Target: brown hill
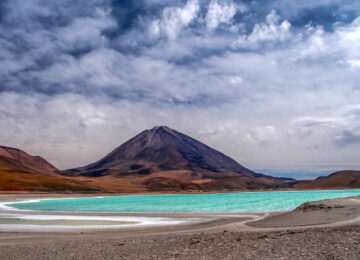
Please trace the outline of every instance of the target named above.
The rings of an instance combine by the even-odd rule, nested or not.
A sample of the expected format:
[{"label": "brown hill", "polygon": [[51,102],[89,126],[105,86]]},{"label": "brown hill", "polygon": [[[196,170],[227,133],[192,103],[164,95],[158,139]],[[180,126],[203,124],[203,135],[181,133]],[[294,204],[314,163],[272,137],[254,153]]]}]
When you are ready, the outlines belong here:
[{"label": "brown hill", "polygon": [[85,182],[84,182],[70,178],[64,177],[58,174],[59,170],[40,156],[33,156],[19,149],[2,146],[0,146],[0,190],[9,191],[71,191],[82,192],[97,191],[101,189],[95,188]]},{"label": "brown hill", "polygon": [[24,172],[0,167],[0,190],[5,191],[38,191],[61,192],[91,192],[102,191],[101,188],[94,187],[83,181],[56,175],[53,176],[36,173]]},{"label": "brown hill", "polygon": [[[113,176],[113,183],[126,180],[128,188],[145,190],[149,191],[168,190],[238,190],[278,188],[290,188],[297,181],[293,179],[277,178],[256,173],[244,167],[229,157],[186,135],[164,126],[144,131],[120,146],[100,160],[87,166],[65,171],[61,174],[69,176],[109,178]],[[102,186],[104,190],[109,190],[98,180],[95,184]]]},{"label": "brown hill", "polygon": [[336,172],[325,177],[320,177],[312,181],[297,184],[296,187],[298,189],[333,189],[356,188],[360,188],[360,171],[356,171],[347,170],[343,171]]},{"label": "brown hill", "polygon": [[37,173],[45,175],[57,175],[55,174],[60,171],[54,166],[40,156],[33,156],[19,149],[4,146],[0,146],[0,167],[23,172]]}]

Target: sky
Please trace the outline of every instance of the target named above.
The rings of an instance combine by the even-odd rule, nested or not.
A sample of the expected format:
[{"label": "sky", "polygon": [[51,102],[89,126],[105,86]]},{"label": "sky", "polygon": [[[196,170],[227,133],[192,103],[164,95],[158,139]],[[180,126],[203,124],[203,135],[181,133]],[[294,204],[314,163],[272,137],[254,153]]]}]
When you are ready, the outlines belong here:
[{"label": "sky", "polygon": [[99,159],[130,138],[142,131],[158,125],[165,125],[191,136],[228,155],[244,166],[262,173],[306,179],[344,169],[360,169],[360,0],[293,1],[289,0],[135,0],[0,0],[0,144],[19,148],[35,155],[41,155],[61,170],[86,165]]}]

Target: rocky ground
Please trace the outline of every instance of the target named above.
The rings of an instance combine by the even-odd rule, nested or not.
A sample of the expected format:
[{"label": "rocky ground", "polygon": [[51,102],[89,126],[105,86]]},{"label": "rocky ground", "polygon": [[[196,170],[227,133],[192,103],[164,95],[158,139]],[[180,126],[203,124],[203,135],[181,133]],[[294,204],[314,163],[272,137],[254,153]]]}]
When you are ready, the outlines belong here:
[{"label": "rocky ground", "polygon": [[213,233],[156,235],[125,239],[70,239],[66,241],[34,242],[30,241],[24,244],[18,244],[0,245],[0,259],[35,259],[39,260],[46,259],[153,259],[252,259],[360,259],[360,225],[354,225],[344,227],[320,228],[263,232],[235,232],[225,231]]}]

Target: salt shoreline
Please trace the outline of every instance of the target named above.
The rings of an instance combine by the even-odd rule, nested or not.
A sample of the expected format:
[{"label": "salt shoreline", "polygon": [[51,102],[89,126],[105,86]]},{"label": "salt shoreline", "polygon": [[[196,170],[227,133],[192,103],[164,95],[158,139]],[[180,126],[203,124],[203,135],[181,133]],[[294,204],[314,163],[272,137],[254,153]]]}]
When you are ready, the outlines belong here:
[{"label": "salt shoreline", "polygon": [[[275,259],[280,259],[283,255],[295,259],[358,259],[360,239],[360,196],[311,202],[302,208],[288,212],[264,214],[197,214],[165,214],[166,217],[180,218],[193,217],[214,217],[213,221],[183,225],[101,230],[78,230],[55,232],[35,232],[31,231],[17,232],[0,232],[0,259],[7,259],[144,259]],[[25,199],[43,198],[49,195],[54,198],[66,197],[70,195],[36,194],[20,195],[0,195],[1,202]],[[135,214],[140,217],[164,217],[164,214]],[[115,216],[120,214],[111,214],[91,214],[89,215]],[[38,212],[31,212],[32,215],[43,214]],[[121,214],[125,216],[134,216],[134,214]]]},{"label": "salt shoreline", "polygon": [[[0,231],[5,231],[9,232],[14,231],[18,232],[22,231],[33,232],[55,232],[85,230],[112,229],[137,228],[178,225],[187,225],[204,223],[231,216],[245,219],[238,224],[244,225],[247,223],[261,220],[270,215],[278,214],[285,211],[273,211],[269,212],[265,211],[257,212],[207,212],[203,213],[199,212],[171,212],[167,213],[161,212],[97,212],[75,211],[45,211],[15,208],[17,203],[34,203],[46,200],[61,199],[74,199],[84,197],[83,194],[79,195],[71,194],[70,197],[62,195],[60,199],[58,194],[46,194],[38,195],[30,194],[27,196],[17,194],[12,196],[2,196],[2,202],[0,199]],[[88,198],[102,198],[106,196],[89,196]],[[96,224],[101,220],[101,225]],[[78,224],[83,221],[83,225]],[[10,198],[14,199],[11,202]]]},{"label": "salt shoreline", "polygon": [[[95,220],[114,221],[130,221],[137,222],[137,224],[120,226],[110,225],[98,226],[94,225],[81,227],[53,226],[47,226],[45,225],[41,227],[41,232],[54,231],[75,231],[79,229],[88,230],[104,229],[109,228],[113,229],[122,228],[148,228],[160,226],[169,226],[174,225],[185,226],[197,224],[204,224],[225,218],[241,219],[241,221],[237,220],[238,226],[242,226],[244,230],[260,228],[276,228],[292,226],[305,226],[335,224],[330,221],[324,221],[323,218],[329,218],[327,213],[323,216],[316,215],[317,221],[310,222],[308,217],[305,225],[301,219],[296,219],[294,211],[250,212],[233,212],[227,213],[223,212],[201,213],[166,213],[148,212],[144,213],[132,212],[78,212],[38,211],[17,209],[6,204],[27,203],[36,202],[41,200],[62,199],[70,199],[88,197],[84,194],[34,194],[24,194],[0,195],[0,218],[15,218],[24,220],[24,224],[27,219],[48,220],[87,220],[91,219]],[[19,231],[23,225],[16,226],[4,225],[0,225],[0,231]],[[352,198],[345,198],[325,200],[326,201],[340,201],[344,202],[354,200],[356,205],[360,196]],[[344,216],[340,217],[341,213],[332,211],[331,215],[336,216],[332,222],[341,223]],[[26,231],[38,232],[36,226],[30,227],[25,227]],[[261,220],[265,219],[262,224],[256,224]],[[353,216],[349,213],[346,214]]]}]

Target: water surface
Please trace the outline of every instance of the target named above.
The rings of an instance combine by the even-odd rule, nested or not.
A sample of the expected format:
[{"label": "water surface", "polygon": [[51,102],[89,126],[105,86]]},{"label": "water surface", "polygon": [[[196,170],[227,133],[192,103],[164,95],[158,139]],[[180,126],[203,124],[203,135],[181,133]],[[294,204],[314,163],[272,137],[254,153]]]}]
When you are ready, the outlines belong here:
[{"label": "water surface", "polygon": [[346,197],[360,195],[360,190],[332,190],[330,191],[307,191],[285,192],[260,192],[238,193],[202,194],[170,195],[144,195],[122,196],[87,198],[42,200],[36,202],[8,204],[9,206],[27,210],[56,211],[68,211],[72,212],[76,211],[85,212],[181,212],[253,212],[274,211],[291,210],[305,202],[317,200]]}]

